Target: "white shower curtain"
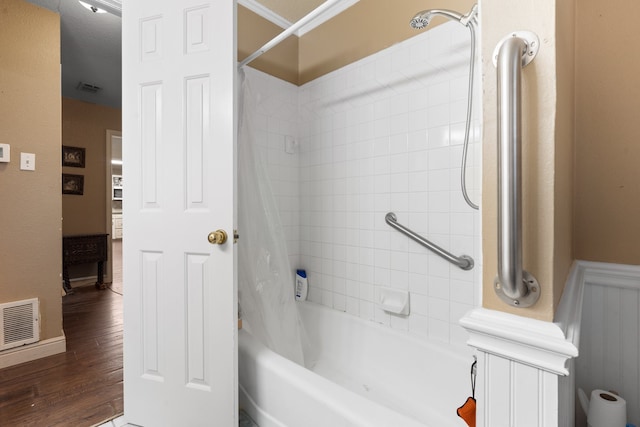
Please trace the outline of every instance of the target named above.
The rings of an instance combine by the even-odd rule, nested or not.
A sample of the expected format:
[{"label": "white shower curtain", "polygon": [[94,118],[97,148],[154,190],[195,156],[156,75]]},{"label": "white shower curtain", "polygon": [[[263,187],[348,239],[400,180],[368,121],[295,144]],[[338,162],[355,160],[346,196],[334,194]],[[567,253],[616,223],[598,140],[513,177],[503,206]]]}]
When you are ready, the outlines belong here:
[{"label": "white shower curtain", "polygon": [[257,99],[251,92],[248,76],[241,69],[240,113],[238,139],[238,215],[240,238],[238,242],[238,287],[240,310],[242,314],[243,323],[254,336],[277,353],[299,364],[304,366],[302,329],[294,297],[294,276],[289,261],[284,232],[265,166],[254,145],[255,139],[251,126],[257,106]]}]

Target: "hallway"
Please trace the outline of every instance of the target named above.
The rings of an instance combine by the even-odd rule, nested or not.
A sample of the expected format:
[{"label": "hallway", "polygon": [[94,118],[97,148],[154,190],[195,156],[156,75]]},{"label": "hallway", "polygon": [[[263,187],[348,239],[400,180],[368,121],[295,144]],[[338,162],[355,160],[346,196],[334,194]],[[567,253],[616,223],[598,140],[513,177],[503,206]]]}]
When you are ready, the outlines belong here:
[{"label": "hallway", "polygon": [[[67,352],[0,370],[0,426],[63,426],[88,427],[123,413],[123,386],[122,349],[123,328],[122,313],[122,296],[110,290],[98,291],[93,286],[76,288],[75,294],[63,296],[63,318],[67,344]],[[119,282],[113,286],[121,292],[122,286]]]},{"label": "hallway", "polygon": [[[110,290],[98,291],[92,286],[74,288],[75,293],[63,297],[63,320],[67,343],[67,352],[0,370],[0,426],[43,427],[86,427],[95,426],[113,418],[103,426],[109,427],[123,426],[123,372],[122,259],[122,241],[113,241],[113,283]],[[239,427],[257,427],[245,412],[241,410]]]}]

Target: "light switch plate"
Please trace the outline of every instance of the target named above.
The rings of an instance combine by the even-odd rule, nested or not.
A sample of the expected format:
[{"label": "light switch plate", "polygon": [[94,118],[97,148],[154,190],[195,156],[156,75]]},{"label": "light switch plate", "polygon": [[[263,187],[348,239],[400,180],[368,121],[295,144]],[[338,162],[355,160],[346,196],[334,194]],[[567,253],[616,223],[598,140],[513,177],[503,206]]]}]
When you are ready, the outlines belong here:
[{"label": "light switch plate", "polygon": [[8,144],[0,144],[0,163],[9,163],[10,161],[10,145]]},{"label": "light switch plate", "polygon": [[35,154],[33,153],[21,153],[20,164],[20,169],[23,170],[34,171],[35,169]]}]

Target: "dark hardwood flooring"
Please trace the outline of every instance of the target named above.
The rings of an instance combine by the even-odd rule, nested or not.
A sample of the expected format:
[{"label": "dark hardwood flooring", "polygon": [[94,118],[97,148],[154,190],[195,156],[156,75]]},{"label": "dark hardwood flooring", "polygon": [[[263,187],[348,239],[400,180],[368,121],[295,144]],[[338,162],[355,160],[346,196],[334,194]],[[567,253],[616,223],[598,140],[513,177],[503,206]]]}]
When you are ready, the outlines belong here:
[{"label": "dark hardwood flooring", "polygon": [[[33,426],[42,427],[56,426],[89,427],[123,413],[123,381],[122,342],[123,335],[122,296],[114,291],[122,291],[121,278],[119,283],[114,283],[113,290],[97,290],[93,287],[76,288],[75,294],[63,296],[63,318],[68,350],[64,353],[10,367],[0,370],[0,427]],[[114,265],[114,270],[121,267]]]}]

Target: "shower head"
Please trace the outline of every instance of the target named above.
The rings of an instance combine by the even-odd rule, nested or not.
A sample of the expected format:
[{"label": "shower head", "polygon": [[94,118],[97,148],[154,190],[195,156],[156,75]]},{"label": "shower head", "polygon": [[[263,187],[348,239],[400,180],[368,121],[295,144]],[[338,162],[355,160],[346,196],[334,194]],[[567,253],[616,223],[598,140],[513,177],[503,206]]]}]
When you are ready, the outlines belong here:
[{"label": "shower head", "polygon": [[434,16],[443,16],[449,19],[457,21],[466,26],[469,26],[474,23],[477,13],[477,5],[474,5],[470,12],[466,16],[454,11],[445,9],[431,9],[422,11],[418,13],[411,19],[410,24],[413,29],[421,29],[427,27]]},{"label": "shower head", "polygon": [[412,28],[417,29],[421,29],[429,25],[431,20],[433,16],[438,15],[444,16],[450,19],[460,21],[463,16],[456,12],[448,10],[430,9],[418,13],[411,19],[410,24]]},{"label": "shower head", "polygon": [[412,18],[410,22],[410,26],[414,29],[422,29],[429,25],[431,17],[431,11],[423,11],[418,13]]}]

